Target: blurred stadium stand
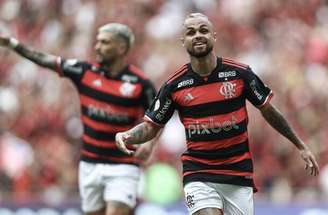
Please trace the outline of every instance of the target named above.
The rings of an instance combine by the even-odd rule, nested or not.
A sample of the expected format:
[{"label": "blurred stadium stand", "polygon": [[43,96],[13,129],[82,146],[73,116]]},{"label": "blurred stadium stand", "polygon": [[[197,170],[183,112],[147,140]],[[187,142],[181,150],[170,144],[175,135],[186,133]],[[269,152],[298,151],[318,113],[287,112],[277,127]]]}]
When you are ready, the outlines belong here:
[{"label": "blurred stadium stand", "polygon": [[[313,178],[306,175],[297,151],[292,145],[267,125],[255,108],[249,106],[251,145],[255,162],[256,182],[261,191],[255,195],[257,214],[274,214],[319,215],[328,214],[328,28],[328,2],[323,0],[179,0],[0,0],[0,33],[16,36],[21,41],[40,50],[69,58],[93,59],[93,51],[94,39],[97,27],[108,22],[120,22],[130,25],[136,34],[136,44],[130,55],[130,61],[141,67],[159,87],[168,75],[189,59],[179,41],[179,35],[182,22],[186,14],[197,11],[202,12],[209,16],[218,32],[216,48],[218,55],[234,58],[251,66],[273,90],[275,95],[272,101],[278,106],[299,134],[314,151],[320,162],[321,172],[319,177]],[[53,74],[1,48],[0,51],[0,215],[58,215],[80,215],[77,187],[77,164],[79,157],[79,140],[82,130],[79,118],[78,97],[72,85]],[[181,189],[180,176],[181,168],[179,156],[184,149],[184,132],[176,116],[167,126],[149,163],[145,168],[144,189],[140,196],[141,204],[135,214],[151,214],[186,214]],[[167,180],[154,182],[151,177],[162,177],[164,167]],[[167,189],[165,194],[159,190],[164,185]]]}]

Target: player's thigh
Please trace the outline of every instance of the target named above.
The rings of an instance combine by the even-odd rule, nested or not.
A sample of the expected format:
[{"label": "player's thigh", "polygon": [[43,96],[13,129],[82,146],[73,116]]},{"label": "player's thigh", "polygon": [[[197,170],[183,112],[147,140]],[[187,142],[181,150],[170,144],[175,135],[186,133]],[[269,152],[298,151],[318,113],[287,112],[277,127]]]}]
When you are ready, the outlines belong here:
[{"label": "player's thigh", "polygon": [[224,213],[228,215],[253,215],[254,213],[253,192],[253,188],[251,187],[234,185],[224,184],[216,184],[217,189],[221,196],[224,200]]},{"label": "player's thigh", "polygon": [[223,213],[221,209],[215,208],[206,208],[202,209],[192,214],[193,215],[223,215]]},{"label": "player's thigh", "polygon": [[215,211],[219,211],[217,210],[223,209],[223,200],[219,194],[215,189],[204,182],[189,182],[191,183],[187,183],[184,187],[185,199],[189,214],[198,214],[195,212],[199,212],[201,214],[206,214],[205,212],[214,210]]},{"label": "player's thigh", "polygon": [[132,209],[136,206],[138,189],[139,181],[139,177],[131,176],[127,176],[123,177],[114,177],[110,180],[109,180],[105,183],[104,198],[107,203],[112,203],[106,205],[111,205],[115,208],[116,205],[121,206],[126,209],[125,205],[131,209]]},{"label": "player's thigh", "polygon": [[106,205],[106,215],[129,215],[131,214],[133,209],[128,205],[124,203],[115,201],[108,201]]},{"label": "player's thigh", "polygon": [[103,192],[104,188],[99,179],[102,177],[100,177],[99,166],[96,164],[87,163],[81,161],[79,165],[79,194],[80,192],[82,210],[85,214],[92,215],[104,214],[105,205],[105,201],[103,199]]},{"label": "player's thigh", "polygon": [[93,212],[87,212],[83,214],[87,215],[105,215],[105,207],[97,211]]}]

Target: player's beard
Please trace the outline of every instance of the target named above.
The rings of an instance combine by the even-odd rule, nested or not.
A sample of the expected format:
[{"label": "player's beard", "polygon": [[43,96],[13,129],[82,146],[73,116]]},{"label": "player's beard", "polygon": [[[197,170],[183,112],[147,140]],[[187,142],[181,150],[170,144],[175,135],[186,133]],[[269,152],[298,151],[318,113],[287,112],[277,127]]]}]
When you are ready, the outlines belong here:
[{"label": "player's beard", "polygon": [[98,59],[98,63],[101,65],[106,66],[110,66],[116,61],[116,57],[107,58],[101,57]]},{"label": "player's beard", "polygon": [[198,58],[201,58],[206,56],[213,50],[213,46],[212,45],[208,45],[204,51],[200,52],[194,51],[196,50],[192,47],[189,49],[188,47],[187,52],[188,52],[190,56]]}]

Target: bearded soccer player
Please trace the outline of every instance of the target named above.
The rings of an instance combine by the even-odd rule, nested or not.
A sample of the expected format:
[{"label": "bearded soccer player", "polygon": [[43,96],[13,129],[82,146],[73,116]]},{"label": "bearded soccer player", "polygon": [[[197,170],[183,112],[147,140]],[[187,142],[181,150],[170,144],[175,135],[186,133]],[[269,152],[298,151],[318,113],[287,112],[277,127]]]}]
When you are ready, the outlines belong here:
[{"label": "bearded soccer player", "polygon": [[152,84],[139,69],[132,65],[126,63],[126,56],[134,41],[134,35],[128,26],[117,23],[110,23],[99,28],[95,48],[97,56],[97,64],[54,56],[36,51],[20,43],[14,38],[0,37],[0,45],[11,49],[20,55],[39,65],[55,71],[62,76],[71,79],[78,90],[80,99],[82,120],[84,128],[83,143],[79,168],[79,188],[82,201],[82,209],[86,215],[127,215],[131,213],[136,204],[137,187],[140,173],[138,166],[141,160],[147,158],[153,146],[151,142],[137,149],[135,156],[127,155],[117,148],[115,142],[115,134],[131,128],[138,123],[151,103],[156,93]]},{"label": "bearded soccer player", "polygon": [[177,110],[186,132],[187,150],[182,154],[181,158],[183,165],[183,180],[186,202],[190,214],[197,215],[248,215],[253,214],[253,190],[256,190],[253,181],[253,165],[248,143],[246,99],[259,109],[266,121],[281,134],[287,138],[298,148],[300,155],[311,175],[317,175],[319,171],[318,165],[311,151],[294,132],[280,112],[270,103],[273,93],[248,66],[226,58],[216,56],[213,50],[213,45],[217,39],[211,23],[205,15],[198,13],[192,13],[184,20],[182,42],[190,57],[190,63],[184,65],[164,83],[150,108],[146,113],[144,122],[125,132],[116,134],[116,142],[119,148],[128,154],[133,154],[131,150],[127,149],[126,145],[142,143],[152,139],[172,116],[173,112]]}]

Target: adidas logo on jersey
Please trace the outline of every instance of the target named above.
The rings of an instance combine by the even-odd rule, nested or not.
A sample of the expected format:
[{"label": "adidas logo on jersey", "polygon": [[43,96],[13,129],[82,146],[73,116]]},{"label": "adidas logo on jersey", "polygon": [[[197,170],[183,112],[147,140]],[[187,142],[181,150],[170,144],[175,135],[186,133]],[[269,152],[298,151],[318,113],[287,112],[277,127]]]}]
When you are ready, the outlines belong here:
[{"label": "adidas logo on jersey", "polygon": [[194,99],[194,98],[191,93],[188,93],[188,94],[184,96],[184,100],[186,101],[190,101]]}]

